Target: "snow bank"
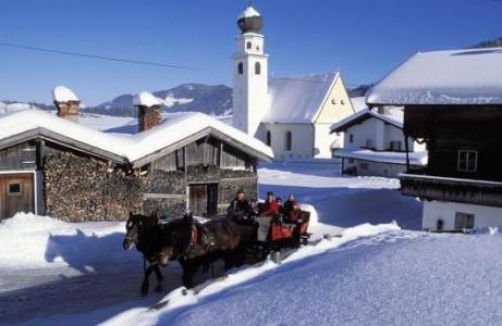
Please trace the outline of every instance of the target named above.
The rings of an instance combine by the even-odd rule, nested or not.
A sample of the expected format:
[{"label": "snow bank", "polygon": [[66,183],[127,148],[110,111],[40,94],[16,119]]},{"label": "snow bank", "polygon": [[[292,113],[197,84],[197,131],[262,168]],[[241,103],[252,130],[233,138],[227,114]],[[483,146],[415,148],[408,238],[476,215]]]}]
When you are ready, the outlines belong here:
[{"label": "snow bank", "polygon": [[0,264],[4,267],[8,266],[37,265],[45,265],[53,263],[63,263],[69,265],[81,265],[92,262],[127,261],[137,259],[137,255],[128,255],[122,250],[121,243],[125,230],[124,223],[84,223],[70,224],[45,216],[39,216],[32,214],[18,213],[14,217],[3,220],[0,224]]},{"label": "snow bank", "polygon": [[139,106],[143,106],[150,107],[158,105],[161,105],[161,100],[156,97],[152,94],[148,92],[142,92],[133,97],[135,98],[133,100],[134,105]]},{"label": "snow bank", "polygon": [[[277,274],[294,271],[303,259],[320,255],[328,252],[360,237],[380,234],[391,231],[400,231],[399,227],[394,224],[373,226],[368,224],[347,232],[343,238],[326,239],[313,246],[307,246],[300,249],[280,264],[276,264],[269,260],[260,265],[239,270],[216,282],[209,282],[204,286],[189,290],[177,289],[168,294],[158,305],[159,310],[135,309],[124,312],[107,321],[102,325],[182,325],[189,320],[189,324],[206,324],[210,319],[212,324],[217,325],[229,324],[254,325],[262,323],[268,320],[262,318],[261,322],[257,322],[257,318],[270,315],[271,321],[282,317],[270,308],[278,303],[285,304],[293,293],[283,294],[282,299],[278,299],[275,293],[267,291],[255,291],[255,286],[265,283],[270,284],[271,282],[286,283],[295,287],[299,290],[305,285],[305,274],[299,274],[297,278],[283,279],[277,282]],[[248,305],[254,306],[255,317],[252,317],[242,313]],[[230,302],[231,307],[225,305],[214,310],[212,310],[219,300]],[[232,299],[237,293],[244,294],[249,298]],[[307,299],[316,302],[318,298],[312,296]],[[206,305],[214,306],[209,310],[203,309]],[[314,315],[311,324],[318,324]],[[190,313],[191,309],[199,310],[194,314]],[[301,300],[307,300],[306,296]],[[238,323],[232,322],[238,319]]]},{"label": "snow bank", "polygon": [[170,303],[157,305],[157,310],[136,309],[127,311],[107,321],[105,325],[247,325],[481,325],[499,324],[502,319],[502,282],[500,278],[502,260],[494,258],[502,244],[502,236],[478,236],[436,235],[423,232],[402,231],[394,224],[376,226],[364,225],[348,230],[343,238],[323,241],[316,246],[303,248],[278,266],[270,261],[261,266],[234,273],[227,278],[209,285],[198,293],[190,290],[184,296],[182,289],[174,290],[161,301]]},{"label": "snow bank", "polygon": [[79,101],[79,100],[75,93],[70,89],[64,86],[58,86],[53,89],[53,97],[54,101],[59,102]]}]

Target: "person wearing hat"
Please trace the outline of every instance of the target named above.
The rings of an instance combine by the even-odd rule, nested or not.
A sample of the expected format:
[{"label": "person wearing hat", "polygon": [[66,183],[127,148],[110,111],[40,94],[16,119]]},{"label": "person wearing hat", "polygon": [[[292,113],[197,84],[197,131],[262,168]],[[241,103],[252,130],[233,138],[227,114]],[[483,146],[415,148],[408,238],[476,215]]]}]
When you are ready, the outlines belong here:
[{"label": "person wearing hat", "polygon": [[246,219],[249,215],[251,212],[251,207],[249,203],[245,198],[245,194],[243,190],[241,188],[239,191],[238,189],[236,196],[232,201],[229,206],[227,210],[228,215],[233,218],[239,220]]},{"label": "person wearing hat", "polygon": [[281,213],[281,209],[280,205],[275,198],[274,194],[272,191],[268,191],[270,192],[267,192],[267,198],[260,213],[260,216],[263,217],[279,215]]},{"label": "person wearing hat", "polygon": [[299,217],[300,207],[298,203],[295,198],[295,195],[292,193],[290,193],[287,200],[285,202],[283,208],[283,212],[285,221],[289,223],[295,223]]}]

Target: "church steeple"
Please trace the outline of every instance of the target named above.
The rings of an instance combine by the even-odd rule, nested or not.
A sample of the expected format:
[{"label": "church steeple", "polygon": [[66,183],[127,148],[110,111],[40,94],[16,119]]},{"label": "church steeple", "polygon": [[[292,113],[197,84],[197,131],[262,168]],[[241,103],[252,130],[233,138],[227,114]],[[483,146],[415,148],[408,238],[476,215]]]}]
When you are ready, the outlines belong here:
[{"label": "church steeple", "polygon": [[236,38],[237,50],[233,57],[234,65],[233,106],[234,126],[250,135],[255,136],[262,119],[268,109],[268,56],[264,51],[264,36],[260,33],[263,26],[263,20],[260,14],[252,5],[248,5],[244,12],[238,16],[237,24],[241,32]]}]

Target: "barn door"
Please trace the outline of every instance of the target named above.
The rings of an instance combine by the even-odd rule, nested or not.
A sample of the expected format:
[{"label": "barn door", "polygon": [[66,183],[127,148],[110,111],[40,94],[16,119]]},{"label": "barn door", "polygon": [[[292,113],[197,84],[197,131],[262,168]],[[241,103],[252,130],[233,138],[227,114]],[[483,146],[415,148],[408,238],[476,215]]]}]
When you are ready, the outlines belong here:
[{"label": "barn door", "polygon": [[207,211],[208,217],[216,216],[218,212],[217,213],[218,203],[218,184],[208,184],[207,187],[208,191],[207,192],[208,196],[207,201]]},{"label": "barn door", "polygon": [[34,212],[34,201],[33,190],[34,192],[33,174],[0,174],[0,220],[13,216],[18,212]]},{"label": "barn door", "polygon": [[207,211],[207,187],[206,183],[201,185],[191,185],[189,191],[189,209],[192,214],[200,216],[205,215]]},{"label": "barn door", "polygon": [[189,192],[189,209],[194,215],[203,216],[214,216],[217,214],[218,194],[218,184],[200,184],[196,185],[190,185]]}]

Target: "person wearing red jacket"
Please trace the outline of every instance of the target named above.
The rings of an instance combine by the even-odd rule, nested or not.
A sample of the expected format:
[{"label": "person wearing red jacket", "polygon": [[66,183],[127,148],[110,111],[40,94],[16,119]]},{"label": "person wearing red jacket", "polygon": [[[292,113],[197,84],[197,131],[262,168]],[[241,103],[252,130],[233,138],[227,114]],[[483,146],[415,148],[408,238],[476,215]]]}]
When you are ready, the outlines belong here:
[{"label": "person wearing red jacket", "polygon": [[267,199],[264,204],[260,213],[260,217],[269,217],[273,216],[278,215],[281,213],[281,208],[279,204],[276,200],[274,194],[270,190],[267,194]]}]

